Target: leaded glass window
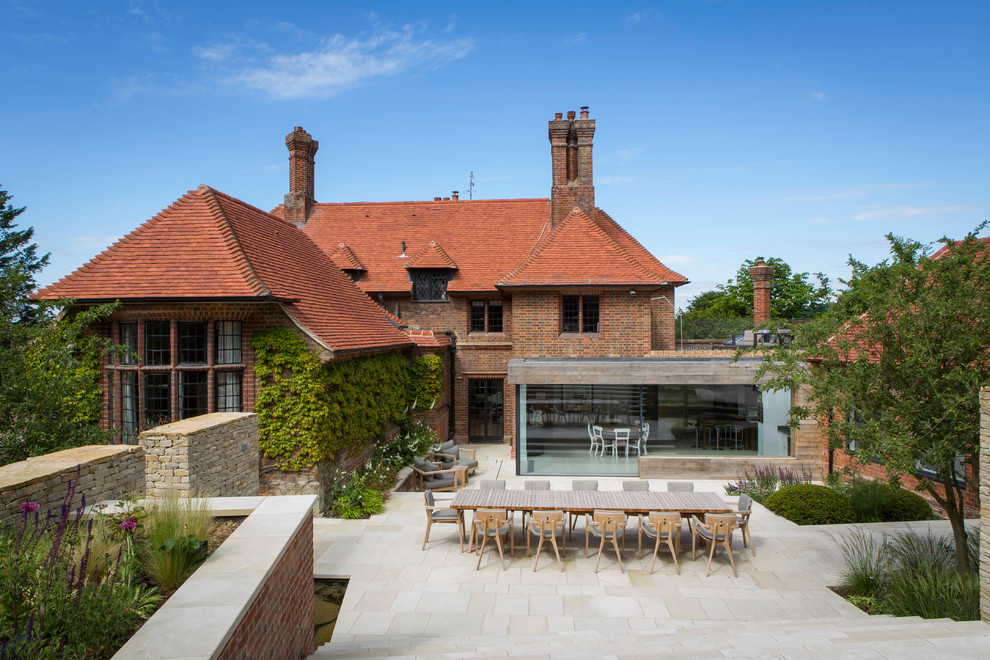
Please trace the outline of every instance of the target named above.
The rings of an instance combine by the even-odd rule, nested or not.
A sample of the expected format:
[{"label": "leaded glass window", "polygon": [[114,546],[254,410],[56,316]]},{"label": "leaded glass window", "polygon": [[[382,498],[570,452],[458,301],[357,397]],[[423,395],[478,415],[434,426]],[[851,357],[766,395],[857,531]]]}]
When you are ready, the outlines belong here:
[{"label": "leaded glass window", "polygon": [[413,286],[413,300],[421,302],[432,302],[447,301],[447,284],[449,276],[448,270],[413,270],[411,274]]}]

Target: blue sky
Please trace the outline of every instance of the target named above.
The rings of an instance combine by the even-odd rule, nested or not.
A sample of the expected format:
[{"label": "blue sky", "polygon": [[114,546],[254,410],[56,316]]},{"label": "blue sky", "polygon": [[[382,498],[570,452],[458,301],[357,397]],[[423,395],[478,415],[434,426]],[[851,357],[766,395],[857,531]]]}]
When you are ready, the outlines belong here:
[{"label": "blue sky", "polygon": [[777,256],[798,270],[844,277],[848,254],[872,264],[886,257],[886,232],[925,241],[962,236],[989,216],[990,110],[990,2],[912,2],[688,1],[653,3],[492,3],[108,2],[80,3],[1,0],[0,77],[6,101],[0,105],[0,185],[28,210],[19,220],[36,228],[36,241],[53,257],[39,284],[62,277],[201,182],[267,210],[281,202],[289,178],[284,136],[300,124],[320,142],[316,173],[317,201],[421,200],[466,190],[473,170],[476,198],[547,197],[551,186],[547,120],[587,104],[598,124],[595,139],[596,201],[659,258],[693,282],[678,291],[677,304],[732,277],[744,258]]}]

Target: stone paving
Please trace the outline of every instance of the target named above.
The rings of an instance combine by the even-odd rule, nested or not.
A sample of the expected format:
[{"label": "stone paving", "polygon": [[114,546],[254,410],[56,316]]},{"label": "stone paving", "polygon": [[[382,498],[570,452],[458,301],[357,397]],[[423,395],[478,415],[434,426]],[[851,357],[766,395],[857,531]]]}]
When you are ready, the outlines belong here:
[{"label": "stone paving", "polygon": [[[854,527],[799,527],[756,505],[751,521],[756,558],[735,538],[733,552],[739,575],[735,578],[723,551],[717,551],[710,576],[705,576],[706,558],[691,561],[689,534],[680,554],[681,574],[677,575],[668,553],[661,551],[654,574],[649,573],[651,554],[636,558],[636,523],[629,524],[623,574],[608,549],[595,575],[595,551],[585,559],[583,523],[579,522],[564,556],[564,572],[560,572],[550,551],[544,549],[536,573],[525,549],[525,538],[516,521],[516,554],[506,557],[506,571],[487,549],[479,571],[475,553],[461,553],[454,525],[434,525],[426,551],[421,550],[426,521],[422,493],[397,493],[390,499],[383,514],[362,521],[315,520],[315,576],[350,578],[331,643],[318,648],[315,657],[616,657],[803,657],[898,658],[943,656],[986,657],[990,651],[990,626],[979,622],[964,623],[868,616],[827,588],[838,581],[840,554],[836,540]],[[480,478],[506,478],[510,489],[524,487],[505,446],[479,446],[480,469],[469,485],[475,488]],[[695,481],[695,489],[722,493],[723,481]],[[620,490],[622,478],[599,479],[600,490]],[[912,527],[947,532],[946,523],[912,523]],[[552,488],[569,488],[570,478],[551,478]],[[651,480],[651,489],[665,490],[666,480]]]}]

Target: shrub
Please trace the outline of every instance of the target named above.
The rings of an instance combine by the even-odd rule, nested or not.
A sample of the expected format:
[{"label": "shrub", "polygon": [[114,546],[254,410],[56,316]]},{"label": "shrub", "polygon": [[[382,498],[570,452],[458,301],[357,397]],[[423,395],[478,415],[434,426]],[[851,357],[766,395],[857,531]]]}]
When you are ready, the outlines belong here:
[{"label": "shrub", "polygon": [[851,523],[855,521],[855,516],[848,499],[824,486],[809,484],[795,484],[784,487],[767,497],[763,504],[773,512],[800,525],[831,524]]},{"label": "shrub", "polygon": [[748,494],[756,501],[763,504],[767,497],[782,487],[799,483],[811,483],[812,479],[811,475],[803,465],[799,471],[785,468],[780,466],[768,465],[755,467],[752,474],[747,468],[739,479],[726,485],[725,492],[730,495]]},{"label": "shrub", "polygon": [[[115,651],[151,613],[160,597],[151,589],[133,583],[133,528],[129,523],[124,545],[117,556],[97,556],[90,542],[94,522],[84,522],[85,497],[79,508],[73,511],[74,482],[70,482],[60,512],[39,516],[37,503],[23,502],[21,517],[15,529],[0,529],[0,658],[109,658]],[[106,564],[94,574],[89,568],[92,563]]]},{"label": "shrub", "polygon": [[207,544],[212,518],[209,513],[206,498],[181,497],[176,491],[169,491],[166,495],[148,506],[145,520],[146,542],[142,559],[142,567],[153,581],[167,591],[176,590],[206,557]]},{"label": "shrub", "polygon": [[923,537],[913,533],[902,533],[880,542],[858,531],[842,543],[844,562],[841,587],[851,594],[848,600],[872,613],[881,613],[899,616],[919,616],[925,618],[951,618],[955,620],[978,620],[980,616],[980,589],[978,573],[974,571],[963,581],[956,567],[956,554],[951,539],[930,533]]},{"label": "shrub", "polygon": [[857,529],[851,536],[842,540],[840,544],[844,559],[844,564],[840,579],[841,588],[852,595],[872,599],[881,587],[889,560],[888,545],[885,538],[878,540],[873,536]]},{"label": "shrub", "polygon": [[899,487],[880,481],[855,480],[843,490],[849,499],[855,513],[857,522],[885,522],[927,520],[934,519],[934,514],[929,504],[920,495]]}]

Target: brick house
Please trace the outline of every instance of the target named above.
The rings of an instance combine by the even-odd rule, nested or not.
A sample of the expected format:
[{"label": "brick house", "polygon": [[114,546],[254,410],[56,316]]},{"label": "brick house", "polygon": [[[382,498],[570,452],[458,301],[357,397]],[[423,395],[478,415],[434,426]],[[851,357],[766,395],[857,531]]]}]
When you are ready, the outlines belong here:
[{"label": "brick house", "polygon": [[[820,446],[809,432],[795,434],[781,425],[792,394],[771,395],[752,385],[756,364],[674,350],[675,289],[688,280],[664,265],[595,204],[592,156],[595,122],[584,108],[550,120],[551,186],[549,199],[464,200],[456,193],[426,201],[370,203],[316,202],[314,160],[320,144],[299,126],[286,137],[291,185],[283,203],[268,214],[202,185],[73,274],[38,293],[43,297],[72,297],[83,303],[120,299],[125,303],[104,330],[145,357],[142,363],[108,366],[106,422],[112,426],[139,426],[168,411],[172,418],[228,408],[228,389],[240,391],[239,408],[251,411],[254,401],[249,338],[258,329],[276,324],[296,328],[326,360],[391,349],[445,354],[450,372],[432,425],[460,441],[509,443],[514,448],[519,474],[617,474],[665,476],[671,473],[735,477],[750,460],[805,458],[820,462]],[[241,351],[235,364],[225,351],[233,341],[231,322],[238,322]],[[617,446],[607,454],[594,439],[593,427]],[[188,346],[196,346],[198,363],[186,362]]]},{"label": "brick house", "polygon": [[399,329],[303,232],[283,220],[208,187],[200,185],[70,275],[36,293],[38,299],[73,298],[79,306],[120,301],[120,308],[95,330],[129,349],[128,354],[106,365],[104,381],[105,401],[103,424],[130,439],[141,430],[161,423],[211,412],[253,411],[257,389],[252,369],[256,360],[249,340],[259,330],[280,326],[294,329],[323,360],[340,360],[382,352],[414,350],[417,342]]}]

